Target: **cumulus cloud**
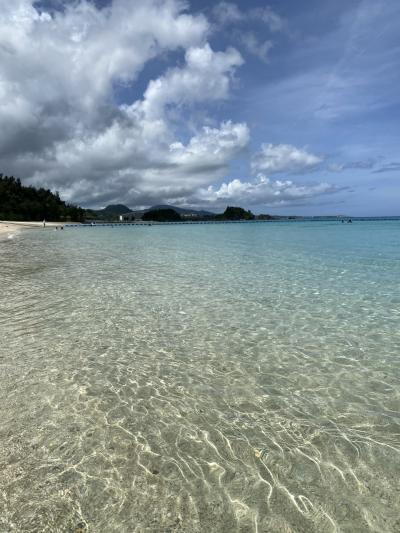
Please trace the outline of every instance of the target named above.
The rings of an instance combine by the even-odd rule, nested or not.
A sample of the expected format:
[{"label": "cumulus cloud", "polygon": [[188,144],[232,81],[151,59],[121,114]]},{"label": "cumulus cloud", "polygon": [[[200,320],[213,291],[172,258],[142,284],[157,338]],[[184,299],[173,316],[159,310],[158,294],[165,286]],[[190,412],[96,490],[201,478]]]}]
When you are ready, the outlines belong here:
[{"label": "cumulus cloud", "polygon": [[247,146],[250,132],[245,124],[235,124],[229,121],[216,128],[204,127],[185,144],[175,138],[168,122],[164,117],[163,107],[158,100],[156,105],[146,98],[129,106],[122,106],[121,115],[116,117],[111,124],[101,130],[56,143],[53,149],[42,158],[40,167],[31,179],[35,184],[45,183],[51,175],[51,184],[71,200],[100,203],[122,199],[131,205],[142,205],[158,201],[169,201],[172,197],[191,193],[195,188],[221,178],[226,174],[229,162]]},{"label": "cumulus cloud", "polygon": [[297,184],[290,180],[272,180],[263,174],[259,174],[257,179],[249,181],[243,181],[235,179],[227,183],[223,183],[219,188],[212,186],[199,190],[195,200],[205,205],[210,205],[221,206],[230,203],[235,203],[249,205],[280,206],[301,204],[313,198],[323,195],[328,195],[336,193],[343,189],[327,183],[301,184]]},{"label": "cumulus cloud", "polygon": [[0,151],[5,152],[45,149],[51,141],[69,137],[76,131],[75,125],[78,121],[81,129],[101,127],[105,119],[111,119],[119,112],[112,104],[112,90],[115,83],[132,83],[148,61],[162,52],[200,45],[204,42],[208,29],[208,24],[204,17],[188,15],[182,11],[182,3],[172,0],[161,3],[155,0],[147,0],[133,4],[126,0],[116,0],[107,8],[99,9],[86,1],[66,3],[63,12],[57,11],[52,14],[36,11],[33,0],[0,1],[0,122],[3,126],[0,136]]},{"label": "cumulus cloud", "polygon": [[246,124],[234,124],[229,121],[221,124],[220,128],[216,128],[204,127],[200,134],[191,138],[189,143],[185,146],[181,142],[176,142],[170,145],[170,159],[177,165],[186,165],[193,166],[193,169],[205,167],[209,169],[211,160],[213,166],[220,167],[232,158],[237,155],[239,150],[243,149],[247,146],[249,139],[249,131]]},{"label": "cumulus cloud", "polygon": [[[226,100],[230,95],[232,80],[244,60],[235,48],[215,52],[208,42],[210,24],[203,16],[188,13],[184,2],[177,0],[144,0],[137,2],[114,0],[102,8],[89,1],[62,2],[62,8],[49,11],[32,0],[0,0],[0,171],[22,177],[26,182],[59,190],[64,199],[84,205],[96,207],[114,202],[123,202],[131,206],[171,202],[220,206],[226,201],[251,204],[296,202],[337,191],[329,184],[299,185],[289,181],[271,181],[263,175],[248,181],[232,180],[217,186],[228,174],[230,163],[244,152],[249,143],[250,133],[246,123],[235,123],[229,120],[193,124],[190,131],[177,125],[187,122],[195,106]],[[323,159],[304,150],[288,145],[264,145],[251,162],[253,171],[268,175],[280,172],[293,173],[315,168]],[[154,58],[162,57],[171,52],[175,52],[176,63],[148,83],[144,91],[137,92],[136,83],[146,64]],[[273,31],[280,25],[270,9],[266,7],[261,13],[237,11],[239,18],[259,16]],[[128,97],[122,104],[115,97],[115,86],[129,88]],[[266,60],[270,45],[266,41],[260,55]],[[234,18],[235,9],[232,3],[230,18]],[[257,47],[256,42],[249,42],[248,47]]]},{"label": "cumulus cloud", "polygon": [[[182,3],[172,0],[161,3],[155,0],[146,0],[133,4],[126,0],[114,0],[108,8],[97,9],[94,4],[83,1],[66,4],[64,12],[55,12],[52,16],[47,12],[38,13],[31,0],[0,0],[0,36],[2,60],[1,65],[2,78],[7,80],[6,88],[12,86],[16,98],[24,99],[28,92],[31,102],[40,103],[56,100],[58,92],[62,89],[62,98],[67,98],[76,105],[90,106],[109,93],[113,82],[117,81],[130,82],[134,80],[147,61],[163,51],[184,48],[202,43],[208,30],[208,23],[204,17],[182,13]],[[21,76],[25,84],[21,88]]]},{"label": "cumulus cloud", "polygon": [[308,152],[304,149],[287,144],[262,144],[260,151],[254,155],[252,162],[252,170],[256,172],[264,172],[268,174],[283,173],[288,173],[295,174],[316,168],[323,160],[322,157]]},{"label": "cumulus cloud", "polygon": [[243,61],[237,50],[230,48],[224,52],[214,52],[208,44],[203,47],[190,48],[186,53],[186,63],[185,68],[176,68],[169,70],[167,74],[150,83],[144,95],[144,100],[139,104],[147,118],[160,117],[167,105],[191,103],[208,100],[218,100],[227,98],[229,91],[231,76],[236,68],[242,65]]},{"label": "cumulus cloud", "polygon": [[[102,9],[84,0],[64,5],[64,9],[50,12],[36,10],[33,2],[28,0],[0,1],[0,120],[2,127],[0,134],[0,168],[9,173],[13,172],[33,183],[58,189],[68,200],[97,205],[108,201],[124,199],[134,205],[189,192],[222,177],[230,162],[247,144],[249,136],[247,126],[227,121],[214,128],[199,128],[185,144],[177,137],[168,116],[169,108],[189,107],[200,102],[215,101],[228,98],[232,76],[243,60],[234,48],[215,53],[207,42],[209,24],[203,16],[187,14],[184,3],[177,0],[145,0],[133,4],[127,0],[115,0]],[[144,65],[155,56],[177,50],[184,50],[184,63],[150,82],[142,97],[128,104],[117,104],[114,99],[114,85],[120,83],[132,88]]]}]

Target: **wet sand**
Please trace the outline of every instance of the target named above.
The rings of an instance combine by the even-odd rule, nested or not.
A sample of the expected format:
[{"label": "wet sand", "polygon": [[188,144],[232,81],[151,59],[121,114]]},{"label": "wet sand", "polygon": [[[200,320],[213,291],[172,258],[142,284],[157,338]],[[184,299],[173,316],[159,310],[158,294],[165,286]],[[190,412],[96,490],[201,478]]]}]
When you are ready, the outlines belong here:
[{"label": "wet sand", "polygon": [[16,221],[0,221],[0,238],[12,238],[12,236],[21,230],[28,229],[53,229],[56,227],[64,226],[66,222],[46,222],[46,226],[47,227],[43,228],[43,222]]}]

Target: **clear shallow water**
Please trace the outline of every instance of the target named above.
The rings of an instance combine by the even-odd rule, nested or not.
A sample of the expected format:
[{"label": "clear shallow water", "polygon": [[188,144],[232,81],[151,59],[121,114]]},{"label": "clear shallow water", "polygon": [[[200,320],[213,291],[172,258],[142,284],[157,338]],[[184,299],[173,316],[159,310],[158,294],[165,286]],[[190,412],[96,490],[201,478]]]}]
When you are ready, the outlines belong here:
[{"label": "clear shallow water", "polygon": [[206,226],[171,226],[71,229],[60,232],[34,231],[0,243],[0,531],[59,532],[331,532],[399,532],[400,484],[400,221],[355,223],[351,226],[328,222]]}]

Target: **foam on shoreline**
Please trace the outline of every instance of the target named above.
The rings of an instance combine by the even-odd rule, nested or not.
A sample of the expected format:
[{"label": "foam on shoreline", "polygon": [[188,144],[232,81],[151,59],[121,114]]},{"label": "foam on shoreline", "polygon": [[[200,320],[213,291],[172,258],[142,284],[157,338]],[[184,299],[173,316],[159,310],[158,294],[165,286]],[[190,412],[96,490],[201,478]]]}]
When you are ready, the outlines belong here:
[{"label": "foam on shoreline", "polygon": [[0,223],[0,240],[3,240],[9,238],[13,238],[16,233],[18,232],[18,228],[17,227],[13,227],[9,225],[4,223]]}]

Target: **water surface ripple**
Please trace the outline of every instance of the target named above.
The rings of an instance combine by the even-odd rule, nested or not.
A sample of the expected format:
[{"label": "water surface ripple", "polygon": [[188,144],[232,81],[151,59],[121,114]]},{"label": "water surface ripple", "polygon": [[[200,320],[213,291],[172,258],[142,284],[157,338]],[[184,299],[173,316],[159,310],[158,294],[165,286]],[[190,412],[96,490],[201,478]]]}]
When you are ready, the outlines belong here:
[{"label": "water surface ripple", "polygon": [[325,222],[216,226],[68,229],[63,232],[34,231],[0,243],[0,532],[191,532],[396,532],[400,530],[400,385],[400,222],[360,222],[351,226]]}]

